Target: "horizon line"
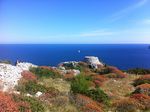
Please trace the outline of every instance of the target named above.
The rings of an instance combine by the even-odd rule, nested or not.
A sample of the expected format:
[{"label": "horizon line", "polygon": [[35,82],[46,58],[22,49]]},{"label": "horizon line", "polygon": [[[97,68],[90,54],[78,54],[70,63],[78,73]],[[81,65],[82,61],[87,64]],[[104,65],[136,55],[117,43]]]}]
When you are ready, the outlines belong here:
[{"label": "horizon line", "polygon": [[123,44],[121,45],[126,44],[150,44],[150,43],[0,43],[0,45],[16,45],[14,44],[19,45],[41,45],[39,44],[44,45],[82,45],[91,44],[92,45],[93,44],[98,45],[103,44],[101,45],[106,44]]}]

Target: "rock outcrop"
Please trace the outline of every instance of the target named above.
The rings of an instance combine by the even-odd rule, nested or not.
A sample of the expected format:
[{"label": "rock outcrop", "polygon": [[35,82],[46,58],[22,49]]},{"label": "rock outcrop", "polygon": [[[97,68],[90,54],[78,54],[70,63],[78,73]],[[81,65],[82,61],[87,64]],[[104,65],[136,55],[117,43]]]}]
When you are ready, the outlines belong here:
[{"label": "rock outcrop", "polygon": [[63,62],[58,65],[59,67],[63,67],[61,66],[66,67],[72,67],[73,68],[77,66],[78,62],[74,61],[70,61],[66,62]]},{"label": "rock outcrop", "polygon": [[29,70],[31,66],[32,67],[36,67],[38,66],[31,63],[23,62],[19,62],[21,63],[17,63],[16,66],[17,67],[21,69],[22,70]]},{"label": "rock outcrop", "polygon": [[104,66],[104,64],[103,63],[99,61],[98,57],[90,56],[85,56],[84,61],[85,62],[91,66],[93,68],[98,68],[98,66]]},{"label": "rock outcrop", "polygon": [[14,88],[14,86],[18,84],[18,80],[22,77],[21,73],[25,70],[29,70],[29,68],[34,66],[35,67],[37,66],[30,63],[28,63],[22,62],[24,63],[19,63],[15,66],[8,64],[0,63],[0,83],[1,87],[0,89],[3,91],[8,91]]}]

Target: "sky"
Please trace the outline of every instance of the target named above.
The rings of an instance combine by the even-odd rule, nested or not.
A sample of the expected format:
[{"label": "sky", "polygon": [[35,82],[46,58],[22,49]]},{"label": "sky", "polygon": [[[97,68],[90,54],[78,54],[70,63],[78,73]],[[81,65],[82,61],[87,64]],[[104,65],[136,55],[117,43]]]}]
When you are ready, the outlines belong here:
[{"label": "sky", "polygon": [[0,0],[0,44],[122,44],[135,43],[135,44],[139,43],[143,44],[144,43],[150,44],[150,0]]}]

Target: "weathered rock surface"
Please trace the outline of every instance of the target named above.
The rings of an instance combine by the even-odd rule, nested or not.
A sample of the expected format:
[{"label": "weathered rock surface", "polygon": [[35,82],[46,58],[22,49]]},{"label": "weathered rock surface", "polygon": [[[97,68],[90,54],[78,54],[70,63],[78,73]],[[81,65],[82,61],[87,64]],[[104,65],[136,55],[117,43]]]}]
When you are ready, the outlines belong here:
[{"label": "weathered rock surface", "polygon": [[26,71],[24,70],[29,70],[31,66],[32,67],[36,67],[38,66],[31,63],[24,62],[20,62],[19,64],[18,62],[16,66],[20,68],[20,69]]},{"label": "weathered rock surface", "polygon": [[67,62],[63,62],[59,64],[59,67],[63,66],[64,67],[76,67],[78,63],[79,62],[73,61],[69,61]]},{"label": "weathered rock surface", "polygon": [[1,87],[0,89],[3,91],[9,91],[14,88],[14,86],[18,84],[18,80],[22,77],[21,73],[25,70],[29,70],[29,68],[34,66],[35,67],[37,66],[30,63],[28,63],[22,62],[24,63],[19,63],[15,66],[8,64],[6,64],[0,63],[0,79]]},{"label": "weathered rock surface", "polygon": [[39,91],[35,94],[35,97],[40,97],[43,93]]},{"label": "weathered rock surface", "polygon": [[84,61],[85,62],[91,66],[93,68],[97,68],[99,66],[104,66],[104,64],[103,63],[99,61],[98,57],[90,56],[85,56]]}]

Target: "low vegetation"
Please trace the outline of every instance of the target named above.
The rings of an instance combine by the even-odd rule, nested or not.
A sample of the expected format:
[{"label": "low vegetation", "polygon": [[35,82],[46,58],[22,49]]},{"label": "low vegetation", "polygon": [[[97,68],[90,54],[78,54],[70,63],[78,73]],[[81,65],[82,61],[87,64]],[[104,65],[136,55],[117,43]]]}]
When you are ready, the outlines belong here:
[{"label": "low vegetation", "polygon": [[135,74],[127,74],[115,67],[110,66],[100,67],[96,69],[93,69],[84,62],[80,62],[74,66],[70,65],[62,65],[68,70],[73,69],[80,70],[80,74],[75,75],[71,72],[64,74],[61,73],[61,69],[44,66],[30,68],[30,71],[23,71],[21,75],[22,75],[22,79],[18,81],[18,86],[15,87],[15,92],[7,94],[0,92],[0,112],[60,112],[139,112],[150,112],[150,76],[147,71],[143,71],[141,75],[136,75],[140,73],[139,72]]},{"label": "low vegetation", "polygon": [[143,84],[147,84],[145,83],[150,84],[150,75],[144,75],[140,77],[135,80],[134,79],[133,85],[136,86]]},{"label": "low vegetation", "polygon": [[56,70],[55,70],[49,67],[32,67],[31,69],[30,67],[30,72],[34,73],[35,75],[39,77],[39,78],[44,77],[48,78],[49,77],[56,78],[60,77],[59,71],[58,73]]},{"label": "low vegetation", "polygon": [[150,69],[137,68],[133,69],[130,69],[125,72],[132,74],[141,75],[150,74]]},{"label": "low vegetation", "polygon": [[13,63],[9,60],[0,60],[0,63],[11,64]]}]

